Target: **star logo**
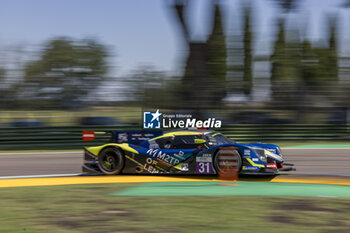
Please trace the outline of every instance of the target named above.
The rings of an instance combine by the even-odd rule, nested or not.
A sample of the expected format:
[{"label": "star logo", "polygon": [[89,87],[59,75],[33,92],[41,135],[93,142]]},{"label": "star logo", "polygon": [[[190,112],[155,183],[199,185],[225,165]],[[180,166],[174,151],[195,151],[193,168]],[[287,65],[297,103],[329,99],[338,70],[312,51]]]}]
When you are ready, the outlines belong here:
[{"label": "star logo", "polygon": [[152,122],[155,120],[159,121],[159,116],[161,116],[161,113],[159,113],[159,108],[155,113],[151,113],[151,114],[153,117],[151,121]]},{"label": "star logo", "polygon": [[162,113],[159,112],[159,108],[156,112],[143,112],[143,128],[146,129],[160,129],[161,127],[161,117]]}]

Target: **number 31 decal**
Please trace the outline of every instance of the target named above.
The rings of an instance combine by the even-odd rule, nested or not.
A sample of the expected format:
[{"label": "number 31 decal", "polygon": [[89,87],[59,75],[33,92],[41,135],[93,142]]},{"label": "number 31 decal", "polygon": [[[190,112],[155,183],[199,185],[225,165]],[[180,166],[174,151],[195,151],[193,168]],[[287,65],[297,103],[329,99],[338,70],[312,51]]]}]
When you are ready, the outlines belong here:
[{"label": "number 31 decal", "polygon": [[212,172],[212,167],[210,162],[197,162],[196,165],[196,173],[205,174],[211,174]]}]

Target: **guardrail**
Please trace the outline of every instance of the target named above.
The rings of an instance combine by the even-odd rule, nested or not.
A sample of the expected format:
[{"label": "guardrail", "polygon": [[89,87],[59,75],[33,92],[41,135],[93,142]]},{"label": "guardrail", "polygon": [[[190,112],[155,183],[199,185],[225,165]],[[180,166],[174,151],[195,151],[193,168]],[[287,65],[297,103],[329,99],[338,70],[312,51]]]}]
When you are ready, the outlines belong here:
[{"label": "guardrail", "polygon": [[[82,130],[100,131],[119,130],[139,130],[142,128],[135,126],[104,126],[96,127],[76,126],[74,127],[49,127],[27,128],[0,128],[0,151],[9,150],[26,150],[30,149],[35,150],[48,149],[52,150],[69,149],[80,149],[85,146],[100,145],[109,141],[109,136],[100,135],[93,141],[86,142],[82,141]],[[283,125],[245,125],[227,125],[217,131],[221,132],[225,135],[239,142],[273,142],[275,143],[282,142],[349,142],[350,138],[349,127],[345,125],[297,125],[293,124]]]}]

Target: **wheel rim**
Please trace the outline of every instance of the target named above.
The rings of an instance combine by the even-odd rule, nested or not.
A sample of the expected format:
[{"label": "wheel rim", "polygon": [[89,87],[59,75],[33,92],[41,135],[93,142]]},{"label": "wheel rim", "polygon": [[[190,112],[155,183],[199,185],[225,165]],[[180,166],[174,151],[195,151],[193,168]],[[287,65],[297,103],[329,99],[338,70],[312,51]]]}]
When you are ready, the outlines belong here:
[{"label": "wheel rim", "polygon": [[116,163],[117,165],[116,157],[115,159],[114,153],[106,153],[102,158],[102,165],[103,169],[109,172],[113,172],[116,168]]},{"label": "wheel rim", "polygon": [[[221,168],[220,170],[219,161],[219,154],[216,154],[215,159],[214,157],[214,162],[217,172],[219,173],[223,172]],[[239,154],[235,155],[237,156],[238,167],[237,168],[238,172],[240,172],[242,163],[242,160]]]}]

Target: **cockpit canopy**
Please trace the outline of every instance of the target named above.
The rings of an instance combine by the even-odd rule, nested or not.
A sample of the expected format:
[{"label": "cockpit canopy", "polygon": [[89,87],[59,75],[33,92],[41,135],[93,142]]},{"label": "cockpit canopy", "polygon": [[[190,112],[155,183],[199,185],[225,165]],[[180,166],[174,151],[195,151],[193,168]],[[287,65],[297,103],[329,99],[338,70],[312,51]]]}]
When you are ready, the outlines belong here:
[{"label": "cockpit canopy", "polygon": [[161,136],[151,139],[140,144],[140,146],[152,148],[167,149],[195,149],[204,146],[209,148],[210,147],[218,145],[235,143],[234,141],[217,132],[211,131],[199,132],[201,131],[175,131],[173,132],[166,133]]}]

